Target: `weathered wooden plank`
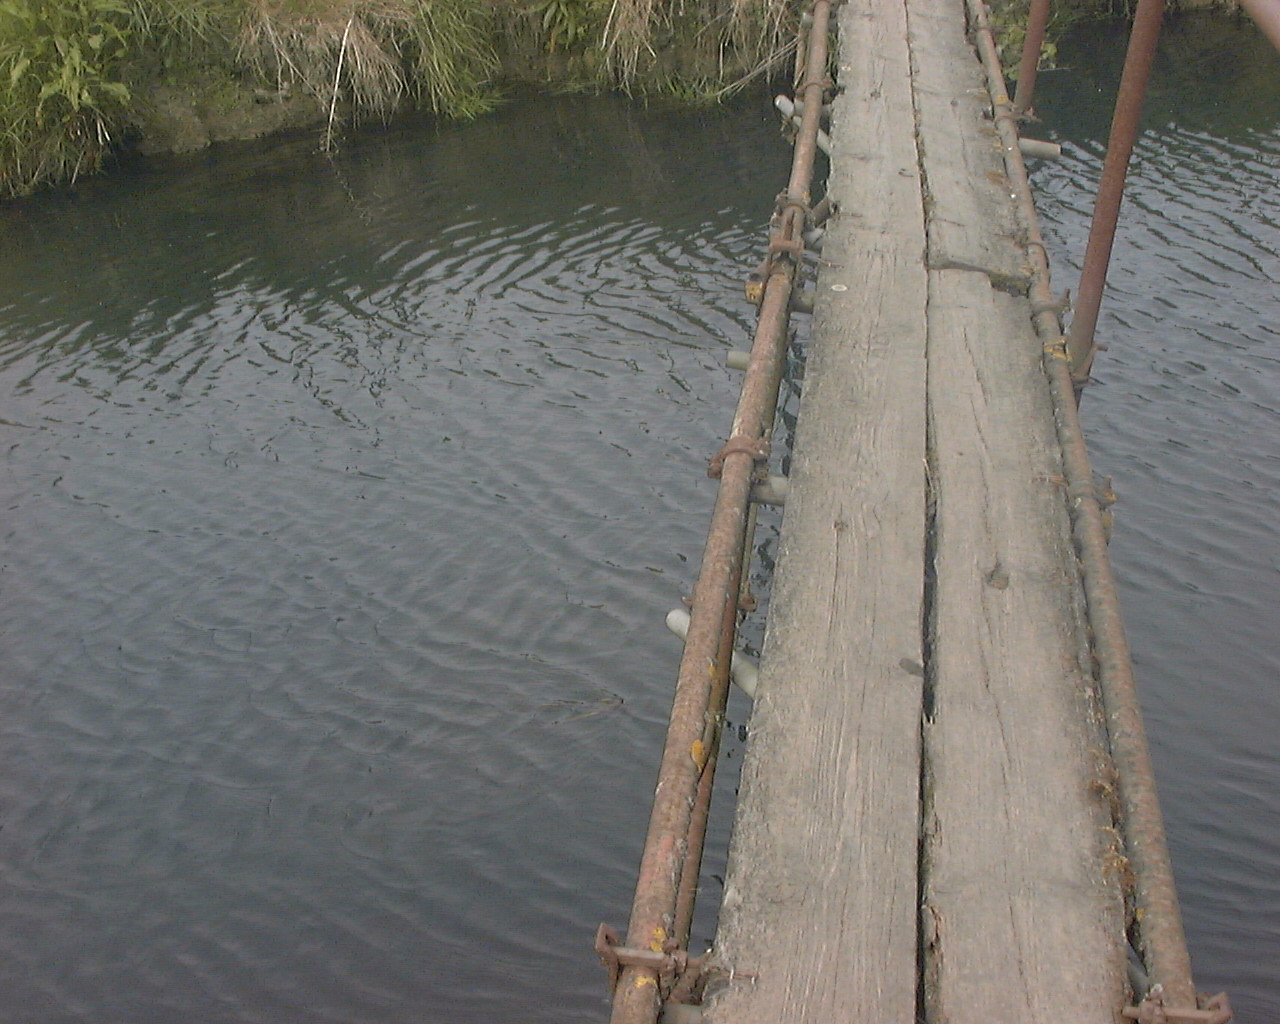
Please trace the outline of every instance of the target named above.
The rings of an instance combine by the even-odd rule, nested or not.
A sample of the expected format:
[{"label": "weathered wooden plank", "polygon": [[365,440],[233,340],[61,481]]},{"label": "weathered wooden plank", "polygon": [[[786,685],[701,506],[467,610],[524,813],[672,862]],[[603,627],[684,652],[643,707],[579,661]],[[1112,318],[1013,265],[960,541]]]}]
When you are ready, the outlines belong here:
[{"label": "weathered wooden plank", "polygon": [[843,210],[828,231],[815,328],[809,358],[779,559],[716,945],[719,964],[732,971],[708,995],[705,1019],[712,1024],[851,1021],[912,1022],[916,1012],[922,609],[925,522],[924,443],[925,241],[911,103],[904,9],[900,0],[853,0],[840,8],[841,94],[834,109],[836,147],[829,187]]},{"label": "weathered wooden plank", "polygon": [[1026,301],[995,291],[983,273],[950,270],[930,272],[928,364],[931,478],[935,496],[933,597],[925,740],[924,940],[927,1020],[936,1024],[985,1024],[998,1019],[1033,1024],[1111,1024],[1124,999],[1123,915],[1118,879],[1123,866],[1110,825],[1108,777],[1082,624],[1076,566],[1070,544],[1052,414]]},{"label": "weathered wooden plank", "polygon": [[1112,834],[1102,736],[1091,686],[1074,555],[1071,551],[1051,409],[1026,302],[992,289],[1018,290],[1025,273],[1018,251],[998,147],[986,116],[980,71],[965,38],[960,0],[908,0],[919,137],[929,230],[929,263],[931,270],[928,313],[930,465],[934,499],[934,566],[925,740],[925,840],[922,846],[924,989],[927,1021],[950,1024],[996,1020],[1112,1022],[1124,997],[1120,862]]},{"label": "weathered wooden plank", "polygon": [[1004,290],[1025,295],[1029,286],[1029,267],[1021,244],[997,134],[988,116],[989,100],[980,63],[966,39],[964,6],[961,0],[908,0],[908,24],[913,63],[914,96],[923,166],[930,267],[983,270]]}]

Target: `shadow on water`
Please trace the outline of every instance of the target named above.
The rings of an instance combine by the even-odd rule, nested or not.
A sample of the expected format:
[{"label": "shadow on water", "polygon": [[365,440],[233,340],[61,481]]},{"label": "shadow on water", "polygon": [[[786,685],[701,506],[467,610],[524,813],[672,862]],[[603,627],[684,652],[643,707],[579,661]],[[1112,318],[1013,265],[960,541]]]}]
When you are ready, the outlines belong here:
[{"label": "shadow on water", "polygon": [[589,949],[598,920],[625,921],[679,649],[661,621],[692,579],[711,495],[703,466],[727,425],[736,387],[721,358],[749,329],[740,276],[755,257],[786,154],[765,101],[706,114],[643,109],[610,99],[515,102],[494,117],[465,127],[399,126],[357,137],[331,162],[306,139],[130,167],[124,175],[0,210],[0,385],[3,389],[5,559],[0,573],[3,915],[0,940],[0,1017],[58,1021],[590,1021],[605,1014],[603,975]]}]

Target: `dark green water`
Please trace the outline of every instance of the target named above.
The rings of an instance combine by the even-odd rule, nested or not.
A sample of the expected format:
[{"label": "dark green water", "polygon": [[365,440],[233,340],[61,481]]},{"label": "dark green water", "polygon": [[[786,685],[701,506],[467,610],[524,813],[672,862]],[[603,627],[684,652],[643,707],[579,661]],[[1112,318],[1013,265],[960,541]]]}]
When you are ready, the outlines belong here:
[{"label": "dark green water", "polygon": [[215,153],[193,164],[145,166],[1,212],[0,359],[4,446],[3,640],[0,1021],[592,1021],[604,1014],[604,976],[589,949],[600,919],[624,923],[680,646],[661,624],[691,579],[713,493],[704,462],[718,445],[737,386],[721,359],[749,328],[740,277],[754,259],[787,157],[764,99],[746,108],[703,115],[648,112],[611,99],[517,102],[483,123],[439,131],[412,127],[354,139],[334,163],[315,154],[315,139]]},{"label": "dark green water", "polygon": [[[608,1013],[590,942],[598,921],[625,924],[679,648],[660,623],[691,582],[713,494],[703,466],[727,429],[737,385],[721,358],[749,332],[740,278],[754,263],[787,159],[765,96],[731,110],[689,114],[604,100],[522,100],[469,127],[408,126],[356,138],[331,162],[307,139],[216,152],[184,164],[151,164],[0,210],[0,435],[4,441],[0,643],[0,1014],[2,1022],[599,1021]],[[1110,344],[1085,407],[1097,464],[1121,493],[1115,545],[1200,985],[1230,990],[1242,1021],[1280,1020],[1280,639],[1275,628],[1280,576],[1280,64],[1245,31],[1196,22],[1170,33],[1101,329]],[[1114,32],[1070,41],[1037,106],[1068,157],[1036,173],[1060,287],[1072,284],[1107,126],[1101,96],[1115,81]],[[714,894],[720,855],[709,857],[703,885]]]}]

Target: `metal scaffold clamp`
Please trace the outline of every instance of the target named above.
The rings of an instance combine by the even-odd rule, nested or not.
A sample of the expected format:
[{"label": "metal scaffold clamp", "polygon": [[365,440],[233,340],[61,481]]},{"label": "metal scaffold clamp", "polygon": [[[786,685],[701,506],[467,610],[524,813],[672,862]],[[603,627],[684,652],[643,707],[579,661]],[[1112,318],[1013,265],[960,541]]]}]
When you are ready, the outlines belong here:
[{"label": "metal scaffold clamp", "polygon": [[610,996],[614,993],[623,967],[631,966],[651,969],[657,973],[659,989],[664,1001],[678,992],[686,1001],[692,993],[708,957],[692,957],[684,950],[676,949],[664,952],[620,946],[618,933],[603,922],[598,928],[595,941],[595,950],[609,975],[608,986]]},{"label": "metal scaffold clamp", "polygon": [[[769,245],[770,259],[774,254],[785,253],[797,255],[803,252],[804,245],[802,237],[803,230],[811,223],[811,211],[807,193],[802,197],[793,196],[786,190],[776,196],[775,208]],[[789,230],[788,217],[794,217],[793,230]]]},{"label": "metal scaffold clamp", "polygon": [[740,453],[749,454],[757,462],[767,461],[770,454],[770,442],[768,438],[752,438],[748,436],[738,435],[730,438],[718,452],[710,460],[707,470],[708,478],[717,479],[721,477],[726,457],[731,454]]}]

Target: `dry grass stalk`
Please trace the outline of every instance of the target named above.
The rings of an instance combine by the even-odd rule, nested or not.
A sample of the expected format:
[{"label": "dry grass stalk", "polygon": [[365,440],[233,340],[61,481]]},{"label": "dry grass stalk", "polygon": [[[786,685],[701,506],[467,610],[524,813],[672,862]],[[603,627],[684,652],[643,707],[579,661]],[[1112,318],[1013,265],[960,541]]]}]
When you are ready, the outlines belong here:
[{"label": "dry grass stalk", "polygon": [[[720,12],[704,20],[697,32],[698,38],[710,37],[719,56],[718,80],[734,75],[733,81],[703,95],[713,98],[731,93],[752,79],[773,71],[794,50],[795,0],[729,0]],[[613,0],[602,39],[606,65],[614,80],[627,89],[640,77],[645,64],[656,60],[654,36],[671,24],[685,24],[705,13],[688,10],[683,0]],[[723,6],[711,0],[697,6],[714,9]]]},{"label": "dry grass stalk", "polygon": [[603,35],[606,64],[619,83],[628,88],[635,79],[642,59],[646,53],[650,59],[656,55],[651,42],[654,27],[654,17],[657,0],[613,0]]},{"label": "dry grass stalk", "polygon": [[349,100],[355,113],[367,110],[386,116],[408,93],[424,100],[433,111],[455,116],[474,116],[493,104],[487,83],[498,67],[492,44],[489,6],[469,0],[252,0],[242,39],[240,51],[281,86],[295,81],[329,107],[331,129],[339,100]]},{"label": "dry grass stalk", "polygon": [[369,110],[386,116],[393,111],[407,89],[398,50],[375,31],[380,7],[390,5],[323,3],[280,5],[255,2],[246,20],[241,41],[241,54],[257,64],[266,76],[274,78],[280,88],[296,83],[334,110],[340,97],[349,99],[356,110]]},{"label": "dry grass stalk", "polygon": [[770,70],[791,51],[794,45],[794,29],[789,4],[782,0],[733,0],[729,15],[728,38],[744,64],[750,67]]}]

